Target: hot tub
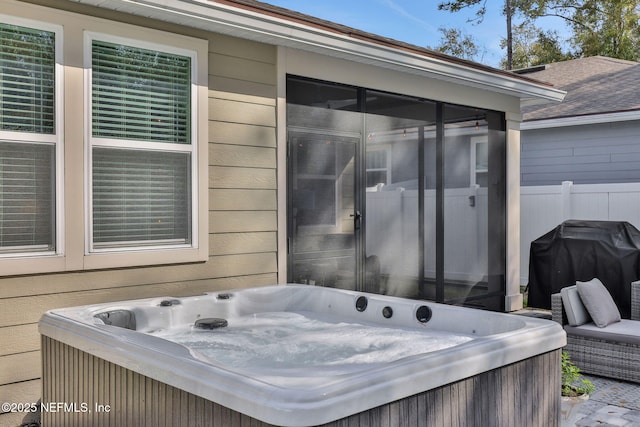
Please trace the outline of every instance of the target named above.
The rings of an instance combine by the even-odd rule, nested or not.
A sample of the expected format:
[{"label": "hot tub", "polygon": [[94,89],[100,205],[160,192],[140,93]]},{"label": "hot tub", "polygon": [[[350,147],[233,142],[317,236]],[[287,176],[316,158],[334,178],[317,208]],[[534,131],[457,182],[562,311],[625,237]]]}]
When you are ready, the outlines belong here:
[{"label": "hot tub", "polygon": [[536,318],[503,314],[413,300],[305,285],[282,285],[220,292],[182,298],[165,297],[52,310],[43,316],[38,327],[42,336],[43,372],[43,403],[62,402],[61,411],[43,410],[43,425],[214,425],[218,426],[259,425],[300,426],[364,422],[368,425],[439,425],[455,419],[466,425],[557,425],[560,412],[560,348],[566,344],[566,335],[558,323]]}]

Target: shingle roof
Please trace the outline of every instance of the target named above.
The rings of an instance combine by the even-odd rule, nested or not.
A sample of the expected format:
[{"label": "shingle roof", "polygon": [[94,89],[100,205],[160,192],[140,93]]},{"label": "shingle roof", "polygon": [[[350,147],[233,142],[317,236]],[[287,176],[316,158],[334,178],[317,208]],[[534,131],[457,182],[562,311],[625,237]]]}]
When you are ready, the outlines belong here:
[{"label": "shingle roof", "polygon": [[539,80],[553,84],[557,88],[568,92],[562,103],[545,103],[532,106],[526,106],[522,109],[525,121],[537,120],[640,110],[640,63],[636,62],[598,56],[590,57],[549,64],[542,67],[534,67],[529,70],[519,70],[515,72]]}]

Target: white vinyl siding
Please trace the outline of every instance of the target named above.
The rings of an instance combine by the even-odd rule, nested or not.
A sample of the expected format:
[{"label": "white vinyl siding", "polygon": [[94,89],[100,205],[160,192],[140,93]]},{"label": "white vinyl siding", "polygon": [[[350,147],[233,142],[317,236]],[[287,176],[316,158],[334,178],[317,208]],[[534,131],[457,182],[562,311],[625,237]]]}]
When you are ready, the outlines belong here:
[{"label": "white vinyl siding", "polygon": [[529,186],[560,185],[563,181],[570,181],[577,184],[627,183],[640,182],[640,120],[589,124],[585,125],[523,130],[521,134],[521,186]]}]

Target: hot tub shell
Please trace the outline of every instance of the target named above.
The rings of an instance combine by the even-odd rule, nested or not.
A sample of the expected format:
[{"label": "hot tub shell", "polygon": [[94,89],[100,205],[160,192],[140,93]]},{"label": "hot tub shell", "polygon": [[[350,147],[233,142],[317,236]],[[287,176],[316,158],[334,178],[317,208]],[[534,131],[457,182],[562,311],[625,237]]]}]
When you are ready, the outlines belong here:
[{"label": "hot tub shell", "polygon": [[[298,285],[289,285],[217,292],[189,298],[158,298],[54,310],[45,314],[41,320],[43,367],[43,402],[64,402],[80,410],[46,411],[42,414],[44,425],[213,425],[217,426],[254,425],[352,425],[366,421],[366,425],[492,425],[553,426],[558,424],[560,413],[560,349],[566,342],[564,331],[554,322],[531,318],[349,291]],[[231,319],[254,312],[306,311],[327,313],[338,318],[392,327],[442,330],[473,335],[472,341],[451,348],[404,358],[350,374],[293,376],[286,372],[267,375],[203,361],[183,346],[145,333],[150,331],[194,322],[199,318],[210,317]],[[118,326],[97,324],[95,314],[117,311],[134,313],[135,325]],[[431,318],[424,324],[415,317],[422,306],[431,308]],[[365,311],[356,310],[356,301],[363,296],[368,299]],[[392,307],[393,316],[384,317],[385,307]]]}]

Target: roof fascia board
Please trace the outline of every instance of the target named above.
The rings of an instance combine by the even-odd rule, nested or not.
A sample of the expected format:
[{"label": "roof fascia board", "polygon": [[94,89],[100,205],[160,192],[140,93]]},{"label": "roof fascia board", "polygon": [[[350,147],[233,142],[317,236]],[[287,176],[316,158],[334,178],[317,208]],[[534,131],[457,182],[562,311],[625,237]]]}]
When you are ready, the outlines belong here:
[{"label": "roof fascia board", "polygon": [[441,60],[351,37],[289,20],[209,1],[187,0],[74,0],[80,3],[91,5],[210,31],[293,48],[305,50],[404,72],[466,85],[486,90],[491,90],[519,98],[528,103],[539,101],[561,101],[565,95],[564,91],[525,81],[471,68]]},{"label": "roof fascia board", "polygon": [[606,123],[640,120],[640,113],[639,109],[634,111],[618,112],[610,113],[567,117],[538,120],[525,121],[521,123],[520,128],[522,130],[533,130],[551,128],[577,126]]}]

